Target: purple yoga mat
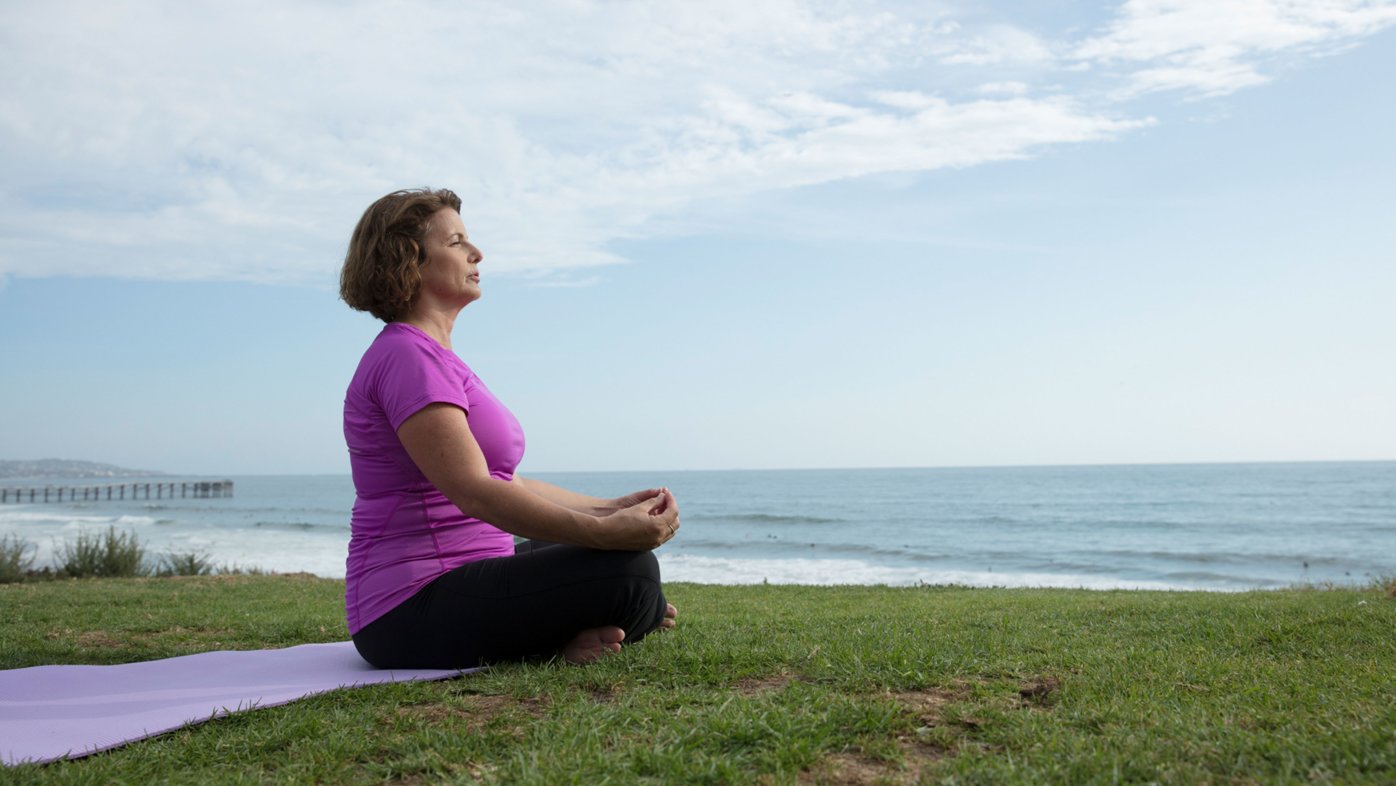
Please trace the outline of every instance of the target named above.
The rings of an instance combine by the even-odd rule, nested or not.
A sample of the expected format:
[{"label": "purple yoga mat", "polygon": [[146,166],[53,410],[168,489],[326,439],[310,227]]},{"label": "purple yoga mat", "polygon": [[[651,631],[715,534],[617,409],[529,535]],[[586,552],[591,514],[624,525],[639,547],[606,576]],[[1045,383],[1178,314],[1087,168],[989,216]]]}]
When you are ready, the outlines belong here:
[{"label": "purple yoga mat", "polygon": [[478,670],[376,670],[361,659],[351,642],[300,645],[283,649],[209,652],[160,660],[114,665],[50,665],[0,671],[0,763],[7,765],[80,757],[235,712],[284,704],[303,697],[347,687],[388,682],[443,679]]}]

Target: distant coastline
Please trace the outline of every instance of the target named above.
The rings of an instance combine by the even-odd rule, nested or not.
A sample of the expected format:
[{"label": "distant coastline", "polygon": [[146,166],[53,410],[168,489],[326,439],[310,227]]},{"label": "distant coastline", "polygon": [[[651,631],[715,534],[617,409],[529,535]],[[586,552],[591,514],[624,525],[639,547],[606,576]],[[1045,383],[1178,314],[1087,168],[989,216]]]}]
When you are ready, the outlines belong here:
[{"label": "distant coastline", "polygon": [[67,459],[46,458],[33,460],[0,460],[0,480],[21,479],[73,479],[159,477],[166,476],[166,472],[126,468],[106,463]]}]

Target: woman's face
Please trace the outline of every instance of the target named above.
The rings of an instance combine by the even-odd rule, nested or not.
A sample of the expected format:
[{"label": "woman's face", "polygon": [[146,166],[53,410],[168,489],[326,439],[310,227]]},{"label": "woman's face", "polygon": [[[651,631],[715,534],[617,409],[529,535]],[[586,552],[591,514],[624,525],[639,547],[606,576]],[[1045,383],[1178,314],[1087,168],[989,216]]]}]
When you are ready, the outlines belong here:
[{"label": "woman's face", "polygon": [[444,208],[433,215],[424,241],[426,258],[421,270],[421,299],[429,299],[444,306],[463,307],[481,296],[480,280],[478,265],[484,256],[469,240],[460,215],[452,209]]}]

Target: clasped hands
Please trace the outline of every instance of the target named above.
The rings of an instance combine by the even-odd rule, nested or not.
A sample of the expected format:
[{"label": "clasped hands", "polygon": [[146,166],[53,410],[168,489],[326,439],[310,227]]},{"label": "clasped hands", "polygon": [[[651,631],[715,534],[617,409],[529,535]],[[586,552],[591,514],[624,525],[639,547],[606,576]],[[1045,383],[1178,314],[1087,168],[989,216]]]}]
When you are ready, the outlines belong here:
[{"label": "clasped hands", "polygon": [[604,548],[616,550],[650,550],[663,544],[674,537],[680,525],[677,501],[667,487],[634,492],[617,498],[608,506],[598,509],[596,514],[601,525],[600,537]]}]

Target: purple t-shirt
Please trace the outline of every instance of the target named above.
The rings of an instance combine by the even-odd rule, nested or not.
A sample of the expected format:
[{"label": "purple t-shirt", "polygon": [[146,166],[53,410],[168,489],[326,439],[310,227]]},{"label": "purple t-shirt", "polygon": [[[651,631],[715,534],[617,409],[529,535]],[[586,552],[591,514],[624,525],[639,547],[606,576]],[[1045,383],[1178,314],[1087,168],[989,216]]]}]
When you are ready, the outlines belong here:
[{"label": "purple t-shirt", "polygon": [[460,358],[413,325],[394,323],[386,325],[362,358],[345,396],[344,430],[356,492],[346,570],[346,612],[351,635],[400,604],[436,578],[466,562],[514,554],[512,535],[462,512],[425,478],[401,444],[396,432],[405,420],[431,403],[444,402],[463,408],[493,477],[509,481],[524,453],[524,437],[519,423]]}]

